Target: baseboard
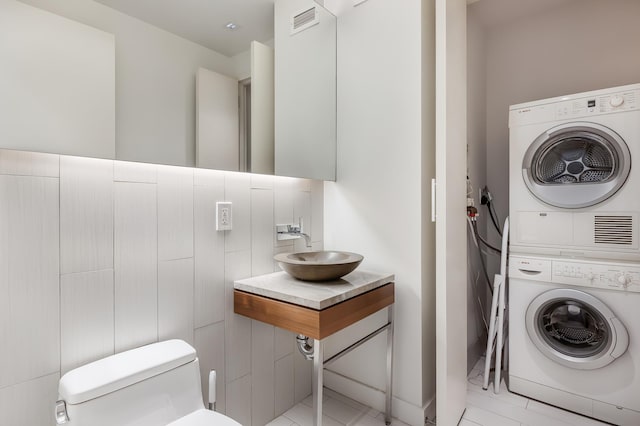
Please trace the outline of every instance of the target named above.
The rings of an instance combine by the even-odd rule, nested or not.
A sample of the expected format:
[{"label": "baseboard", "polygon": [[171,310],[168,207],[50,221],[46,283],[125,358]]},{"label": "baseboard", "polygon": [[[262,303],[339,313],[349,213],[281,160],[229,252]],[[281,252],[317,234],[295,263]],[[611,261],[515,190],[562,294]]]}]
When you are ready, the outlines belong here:
[{"label": "baseboard", "polygon": [[[323,376],[324,386],[332,390],[384,413],[385,407],[385,393],[382,391],[329,370],[325,370]],[[425,422],[425,418],[433,419],[435,412],[435,399],[428,401],[423,408],[396,397],[392,396],[392,417],[397,419],[412,426],[424,426]]]}]

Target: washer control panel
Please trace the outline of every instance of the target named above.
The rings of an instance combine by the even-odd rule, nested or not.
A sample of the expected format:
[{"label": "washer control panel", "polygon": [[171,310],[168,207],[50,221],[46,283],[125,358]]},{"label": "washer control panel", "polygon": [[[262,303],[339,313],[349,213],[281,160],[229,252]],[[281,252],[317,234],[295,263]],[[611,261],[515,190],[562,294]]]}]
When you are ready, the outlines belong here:
[{"label": "washer control panel", "polygon": [[556,283],[581,286],[640,292],[640,266],[621,264],[606,264],[582,262],[560,261],[552,260],[552,282]]},{"label": "washer control panel", "polygon": [[554,258],[509,256],[509,277],[513,279],[520,279],[569,285],[625,291],[640,293],[640,263],[633,263],[595,262],[584,260],[562,260]]}]

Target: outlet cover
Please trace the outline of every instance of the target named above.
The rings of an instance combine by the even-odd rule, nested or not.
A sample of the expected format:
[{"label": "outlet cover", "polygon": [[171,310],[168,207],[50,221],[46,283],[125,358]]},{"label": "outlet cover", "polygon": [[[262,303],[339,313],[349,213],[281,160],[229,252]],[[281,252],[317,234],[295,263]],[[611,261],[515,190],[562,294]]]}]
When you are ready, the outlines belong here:
[{"label": "outlet cover", "polygon": [[216,202],[216,230],[219,231],[232,230],[232,202]]}]

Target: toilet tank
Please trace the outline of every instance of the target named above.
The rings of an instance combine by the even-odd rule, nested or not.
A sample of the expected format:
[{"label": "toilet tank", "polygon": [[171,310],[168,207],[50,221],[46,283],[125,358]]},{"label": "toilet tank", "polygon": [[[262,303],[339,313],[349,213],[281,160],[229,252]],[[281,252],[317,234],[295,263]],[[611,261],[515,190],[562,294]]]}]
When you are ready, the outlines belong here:
[{"label": "toilet tank", "polygon": [[[59,381],[59,401],[56,407],[56,416],[59,424],[66,424],[72,426],[155,426],[168,423],[204,407],[201,390],[199,365],[195,349],[182,340],[170,340],[152,344],[117,354],[80,367],[65,374]],[[65,423],[61,423],[60,412],[63,401],[68,419]]]}]

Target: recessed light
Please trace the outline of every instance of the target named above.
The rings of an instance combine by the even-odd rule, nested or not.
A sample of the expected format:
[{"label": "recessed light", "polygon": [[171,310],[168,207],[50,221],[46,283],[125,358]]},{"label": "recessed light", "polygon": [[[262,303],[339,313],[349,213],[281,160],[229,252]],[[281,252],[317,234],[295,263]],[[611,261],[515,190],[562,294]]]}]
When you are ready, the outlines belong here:
[{"label": "recessed light", "polygon": [[226,24],[225,27],[230,30],[234,30],[238,28],[238,25],[233,22],[230,22]]}]

